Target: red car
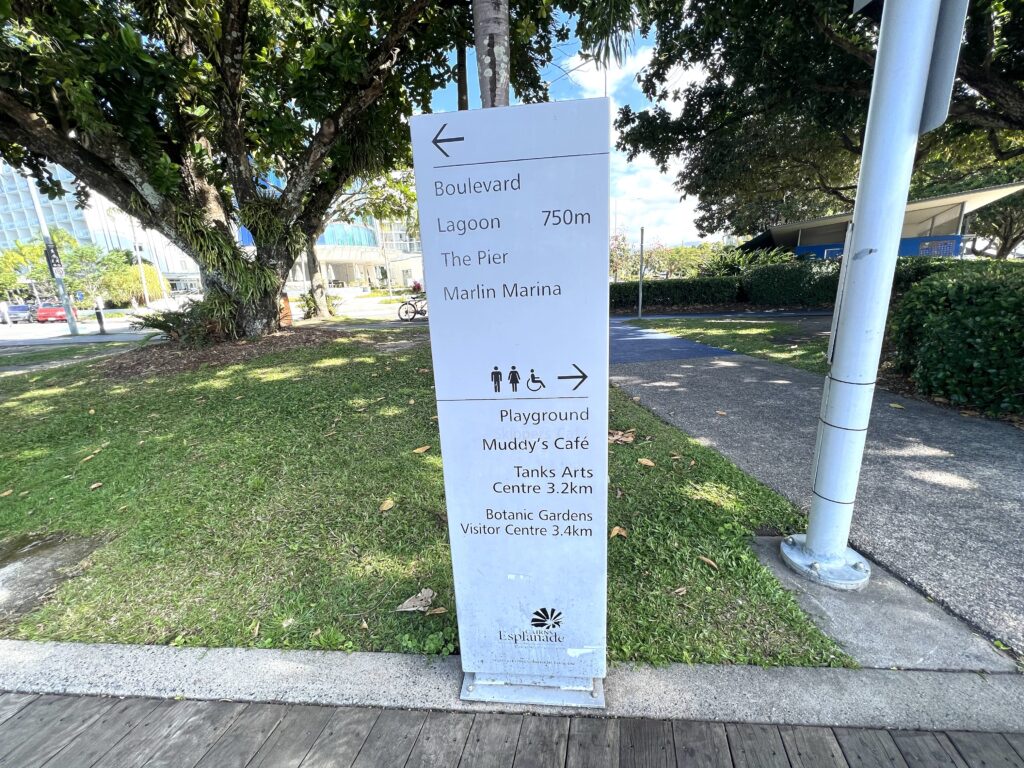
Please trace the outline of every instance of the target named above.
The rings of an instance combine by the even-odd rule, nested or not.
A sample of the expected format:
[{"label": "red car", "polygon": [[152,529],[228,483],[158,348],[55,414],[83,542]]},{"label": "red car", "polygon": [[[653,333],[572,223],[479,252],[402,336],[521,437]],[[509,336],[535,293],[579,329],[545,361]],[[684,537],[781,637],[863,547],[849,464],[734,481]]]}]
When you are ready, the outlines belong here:
[{"label": "red car", "polygon": [[[67,317],[64,307],[59,304],[45,303],[35,307],[31,310],[32,318],[35,322],[43,323],[48,322],[67,322]],[[76,321],[78,318],[77,309],[72,309]]]}]

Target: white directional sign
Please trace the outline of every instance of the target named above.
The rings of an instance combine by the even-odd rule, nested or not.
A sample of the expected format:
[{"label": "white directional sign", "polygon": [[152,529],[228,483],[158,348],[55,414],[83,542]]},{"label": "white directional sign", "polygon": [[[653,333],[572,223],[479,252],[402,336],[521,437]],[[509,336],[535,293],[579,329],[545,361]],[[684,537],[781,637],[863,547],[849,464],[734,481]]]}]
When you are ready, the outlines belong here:
[{"label": "white directional sign", "polygon": [[605,670],[607,492],[609,101],[596,99],[418,116],[412,119],[413,146],[450,535],[456,591],[465,698],[602,707]]}]

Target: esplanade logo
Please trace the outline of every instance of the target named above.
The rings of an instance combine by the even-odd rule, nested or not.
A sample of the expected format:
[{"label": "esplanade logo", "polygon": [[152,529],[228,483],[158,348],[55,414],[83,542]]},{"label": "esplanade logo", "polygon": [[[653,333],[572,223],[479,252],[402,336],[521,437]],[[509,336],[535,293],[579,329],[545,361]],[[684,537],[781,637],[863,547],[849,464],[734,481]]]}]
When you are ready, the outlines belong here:
[{"label": "esplanade logo", "polygon": [[532,614],[531,625],[536,628],[552,630],[559,628],[562,624],[562,613],[554,608],[542,608],[537,610]]}]

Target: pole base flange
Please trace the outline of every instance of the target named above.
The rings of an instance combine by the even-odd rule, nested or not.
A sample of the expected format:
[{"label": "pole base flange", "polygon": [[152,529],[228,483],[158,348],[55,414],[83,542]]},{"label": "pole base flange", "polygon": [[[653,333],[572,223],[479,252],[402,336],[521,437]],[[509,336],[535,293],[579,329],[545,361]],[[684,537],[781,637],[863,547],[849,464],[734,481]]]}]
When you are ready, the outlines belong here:
[{"label": "pole base flange", "polygon": [[546,706],[575,707],[601,709],[605,707],[603,678],[594,678],[588,682],[588,688],[516,683],[482,678],[471,672],[467,672],[464,676],[463,684],[460,696],[461,700],[496,703],[532,704]]},{"label": "pole base flange", "polygon": [[869,581],[871,570],[870,563],[862,556],[848,546],[840,558],[829,560],[825,560],[805,550],[806,535],[798,534],[784,538],[780,544],[780,551],[783,560],[790,568],[805,578],[837,590],[852,591],[863,589]]}]

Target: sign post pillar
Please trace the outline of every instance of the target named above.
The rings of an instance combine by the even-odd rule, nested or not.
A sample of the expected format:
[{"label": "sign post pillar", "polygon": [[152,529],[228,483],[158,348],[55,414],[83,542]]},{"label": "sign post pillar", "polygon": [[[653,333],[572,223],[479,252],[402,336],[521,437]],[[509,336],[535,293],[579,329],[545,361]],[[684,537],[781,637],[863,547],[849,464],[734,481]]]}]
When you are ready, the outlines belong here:
[{"label": "sign post pillar", "polygon": [[411,120],[426,285],[429,291],[431,340],[464,680],[462,698],[475,700],[602,707],[606,665],[607,498],[609,101],[599,99],[417,116]]},{"label": "sign post pillar", "polygon": [[65,271],[55,244],[52,238],[42,210],[38,192],[34,180],[26,179],[30,195],[40,228],[40,232],[44,245],[44,253],[49,271],[54,280],[58,297],[65,311],[66,319],[71,335],[79,335],[79,331],[71,300],[66,290],[64,282]]}]

